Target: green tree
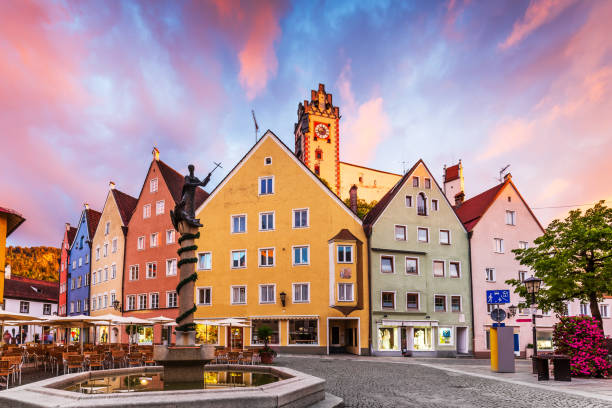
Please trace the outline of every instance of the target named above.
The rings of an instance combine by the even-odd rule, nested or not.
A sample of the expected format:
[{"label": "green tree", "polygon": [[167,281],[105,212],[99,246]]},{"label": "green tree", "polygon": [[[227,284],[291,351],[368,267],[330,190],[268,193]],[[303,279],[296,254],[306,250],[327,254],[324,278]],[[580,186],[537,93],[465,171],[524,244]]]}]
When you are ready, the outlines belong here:
[{"label": "green tree", "polygon": [[[601,201],[583,213],[579,209],[570,212],[566,220],[553,220],[542,236],[534,240],[535,247],[513,250],[519,263],[530,267],[543,282],[536,300],[542,310],[553,310],[561,314],[565,309],[565,302],[576,299],[589,304],[592,316],[601,324],[601,316],[598,304],[606,294],[612,293],[612,210]],[[515,291],[525,298],[527,294],[524,285],[514,278],[505,282],[516,287]]]},{"label": "green tree", "polygon": [[[358,198],[357,203],[357,214],[359,218],[363,219],[372,208],[377,204],[376,200],[372,201],[369,203],[363,199]],[[349,208],[350,206],[350,198],[348,198],[344,200],[344,202]]]}]

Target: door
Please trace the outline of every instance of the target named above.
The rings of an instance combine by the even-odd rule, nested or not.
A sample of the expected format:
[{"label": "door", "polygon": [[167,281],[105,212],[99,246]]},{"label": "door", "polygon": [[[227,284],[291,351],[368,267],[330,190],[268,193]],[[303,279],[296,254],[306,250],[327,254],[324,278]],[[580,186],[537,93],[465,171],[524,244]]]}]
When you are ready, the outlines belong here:
[{"label": "door", "polygon": [[456,329],[457,343],[457,353],[465,354],[468,353],[468,329],[465,327],[457,327]]},{"label": "door", "polygon": [[331,339],[331,345],[335,346],[339,346],[340,344],[340,327],[337,326],[333,326],[332,328]]},{"label": "door", "polygon": [[227,347],[242,349],[243,347],[243,328],[239,328],[233,327],[231,329],[231,339],[229,333],[231,328],[227,327],[228,336],[225,338],[230,338],[230,344],[226,344]]}]

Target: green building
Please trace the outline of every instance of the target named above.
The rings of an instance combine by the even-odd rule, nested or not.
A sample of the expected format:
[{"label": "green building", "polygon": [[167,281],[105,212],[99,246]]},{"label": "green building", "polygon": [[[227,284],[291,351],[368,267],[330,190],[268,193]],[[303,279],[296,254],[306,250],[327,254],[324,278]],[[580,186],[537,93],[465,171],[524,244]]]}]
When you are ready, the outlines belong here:
[{"label": "green building", "polygon": [[399,355],[403,352],[415,356],[431,356],[446,357],[472,353],[472,313],[469,244],[467,232],[443,192],[423,161],[419,160],[367,215],[364,221],[364,227],[369,240],[371,307],[371,350],[374,355]]}]

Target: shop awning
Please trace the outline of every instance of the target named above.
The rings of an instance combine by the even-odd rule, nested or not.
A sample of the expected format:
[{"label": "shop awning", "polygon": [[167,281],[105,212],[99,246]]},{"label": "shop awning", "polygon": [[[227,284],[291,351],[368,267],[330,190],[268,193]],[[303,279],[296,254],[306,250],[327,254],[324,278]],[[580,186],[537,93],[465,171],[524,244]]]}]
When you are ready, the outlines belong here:
[{"label": "shop awning", "polygon": [[382,325],[396,326],[411,327],[437,327],[439,322],[436,320],[429,320],[431,319],[423,320],[393,320],[383,319],[381,322]]},{"label": "shop awning", "polygon": [[271,316],[250,316],[249,318],[252,320],[304,320],[319,319],[319,315],[273,315]]}]

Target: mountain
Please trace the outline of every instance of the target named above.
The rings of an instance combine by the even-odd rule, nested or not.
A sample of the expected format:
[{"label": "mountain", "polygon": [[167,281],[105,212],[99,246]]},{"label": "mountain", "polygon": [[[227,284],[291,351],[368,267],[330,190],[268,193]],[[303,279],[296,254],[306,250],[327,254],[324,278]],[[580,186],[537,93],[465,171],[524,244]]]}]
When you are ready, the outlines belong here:
[{"label": "mountain", "polygon": [[11,274],[35,279],[51,281],[55,282],[59,280],[58,271],[59,265],[60,249],[52,247],[14,247],[10,246],[7,248],[6,263],[11,265]]}]

